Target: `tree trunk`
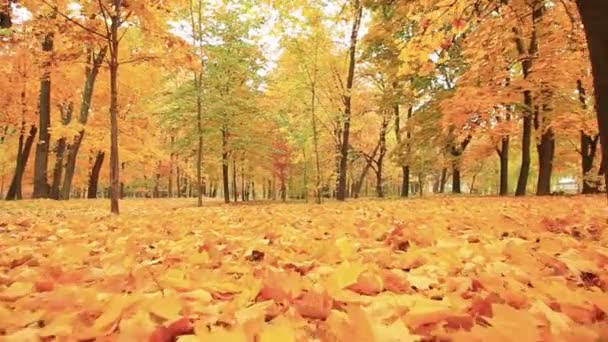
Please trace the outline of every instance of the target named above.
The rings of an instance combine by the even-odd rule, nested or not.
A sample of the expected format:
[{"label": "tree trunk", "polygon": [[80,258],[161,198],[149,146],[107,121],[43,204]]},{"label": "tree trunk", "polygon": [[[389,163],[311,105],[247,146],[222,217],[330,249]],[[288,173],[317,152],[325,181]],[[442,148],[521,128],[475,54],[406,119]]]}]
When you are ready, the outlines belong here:
[{"label": "tree trunk", "polygon": [[[84,126],[87,123],[92,101],[92,97],[94,90],[96,79],[107,52],[107,47],[103,47],[96,55],[91,49],[89,63],[85,70],[86,77],[81,102],[79,116],[79,123]],[[60,196],[61,199],[69,199],[74,175],[75,175],[76,164],[79,150],[85,134],[85,130],[81,129],[78,134],[74,138],[73,142],[69,145],[64,178]]]},{"label": "tree trunk", "polygon": [[196,76],[195,74],[195,84],[197,88],[197,133],[198,137],[197,158],[197,204],[200,208],[203,204],[202,174],[203,143],[202,124],[202,72]]},{"label": "tree trunk", "polygon": [[24,132],[22,132],[19,139],[18,154],[17,154],[15,171],[6,197],[7,200],[18,200],[22,199],[22,181],[33,143],[37,133],[37,128],[35,125],[31,125],[29,133],[24,143]]},{"label": "tree trunk", "polygon": [[177,197],[180,198],[182,193],[181,190],[181,174],[179,165],[178,160],[178,156],[176,156],[176,187]]},{"label": "tree trunk", "polygon": [[452,164],[452,193],[457,194],[461,194],[461,179],[460,166],[459,166],[457,161],[453,161]]},{"label": "tree trunk", "polygon": [[[532,113],[533,103],[531,90],[524,90],[523,94],[524,102],[522,140],[522,160],[516,192],[516,196],[525,196],[527,185],[530,167],[530,151],[532,128]],[[538,26],[544,12],[544,4],[540,1],[536,0],[531,3],[532,11],[532,31],[529,45],[526,49],[522,36],[522,31],[518,28],[514,28],[513,31],[516,36],[515,41],[519,56],[523,58],[522,63],[522,70],[524,79],[527,79],[531,73],[534,57],[538,51]]]},{"label": "tree trunk", "polygon": [[508,172],[509,164],[509,146],[510,140],[509,136],[504,136],[501,140],[501,148],[497,152],[499,156],[500,162],[500,175],[499,196],[507,196],[509,191],[508,189],[509,171]]},{"label": "tree trunk", "polygon": [[352,26],[350,39],[348,72],[345,93],[343,97],[344,106],[343,127],[340,154],[340,163],[338,187],[336,195],[336,199],[343,202],[346,198],[348,153],[349,149],[350,126],[351,116],[351,109],[352,92],[354,81],[356,61],[356,49],[358,36],[361,20],[363,7],[361,5],[359,0],[354,0],[354,5],[355,15]]},{"label": "tree trunk", "polygon": [[228,159],[229,155],[228,148],[228,140],[227,129],[223,128],[221,131],[222,137],[222,171],[223,187],[224,203],[230,203],[229,179]]},{"label": "tree trunk", "polygon": [[236,161],[237,160],[233,159],[232,168],[232,190],[233,200],[235,203],[238,202],[238,195],[237,180]]},{"label": "tree trunk", "polygon": [[87,198],[92,199],[97,198],[98,186],[101,167],[102,167],[105,155],[105,153],[101,151],[98,151],[95,161],[93,165],[89,176],[88,187]]},{"label": "tree trunk", "polygon": [[[48,198],[50,189],[47,178],[48,156],[49,155],[51,118],[50,114],[51,106],[51,57],[47,55],[47,59],[42,65],[43,75],[40,84],[39,113],[39,128],[38,141],[36,148],[34,166],[34,177],[33,198]],[[50,55],[53,50],[53,34],[51,33],[45,35],[42,45],[42,50]]]},{"label": "tree trunk", "polygon": [[[608,3],[604,0],[577,0],[577,3],[584,27],[588,44],[594,82],[596,110],[600,137],[602,156],[603,160],[608,160],[608,65],[606,62],[608,59],[608,26]],[[608,187],[608,172],[604,172],[606,183]]]},{"label": "tree trunk", "polygon": [[[60,199],[60,190],[62,175],[64,167],[64,158],[67,145],[66,143],[66,139],[67,138],[63,137],[58,140],[55,152],[56,157],[55,162],[53,173],[52,184],[50,190],[50,198],[57,200]],[[61,106],[62,125],[67,126],[71,121],[73,110],[73,103],[70,103],[66,106]]]},{"label": "tree trunk", "polygon": [[387,150],[386,143],[386,135],[388,127],[388,118],[384,115],[380,131],[379,144],[379,154],[378,159],[376,163],[377,166],[376,171],[376,191],[377,197],[382,198],[384,197],[383,180],[383,166],[384,158],[386,154]]},{"label": "tree trunk", "polygon": [[0,0],[0,29],[7,29],[12,27],[12,21],[11,17],[12,13],[11,6],[11,1],[7,0]]},{"label": "tree trunk", "polygon": [[443,167],[442,170],[440,180],[439,192],[442,193],[446,192],[445,191],[445,185],[447,181],[447,168]]},{"label": "tree trunk", "polygon": [[555,141],[551,127],[542,134],[540,142],[537,147],[539,162],[539,170],[537,186],[537,195],[540,196],[551,195],[551,180],[553,159],[555,150]]},{"label": "tree trunk", "polygon": [[52,183],[50,191],[50,198],[56,200],[60,199],[60,185],[63,171],[64,157],[66,146],[66,138],[60,138],[57,143],[56,150],[56,158],[53,173]]},{"label": "tree trunk", "polygon": [[522,160],[516,191],[516,196],[526,196],[526,191],[530,168],[530,151],[532,128],[532,115],[530,110],[532,107],[532,96],[531,91],[527,90],[524,93],[524,104],[526,108],[524,111],[522,138]]},{"label": "tree trunk", "polygon": [[119,169],[118,128],[118,71],[119,67],[118,54],[118,50],[120,38],[118,30],[121,23],[122,0],[113,0],[113,13],[111,16],[111,30],[109,39],[110,47],[110,114],[111,134],[110,165],[111,211],[114,214],[119,214],[119,198],[121,193]]},{"label": "tree trunk", "polygon": [[174,149],[175,137],[172,135],[170,138],[171,142],[170,163],[170,169],[168,183],[168,196],[169,198],[173,198],[173,184],[174,170],[175,166],[174,164],[175,156]]}]

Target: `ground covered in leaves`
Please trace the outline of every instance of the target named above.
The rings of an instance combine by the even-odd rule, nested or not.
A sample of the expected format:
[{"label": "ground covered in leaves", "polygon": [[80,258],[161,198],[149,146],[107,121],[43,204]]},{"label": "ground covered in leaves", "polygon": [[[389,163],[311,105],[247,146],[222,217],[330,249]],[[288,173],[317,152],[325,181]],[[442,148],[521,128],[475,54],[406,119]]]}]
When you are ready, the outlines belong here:
[{"label": "ground covered in leaves", "polygon": [[107,201],[31,201],[0,204],[0,340],[14,341],[63,340],[174,341],[406,341],[429,340],[480,341],[594,341],[608,336],[608,207],[603,197],[577,197],[569,198],[440,198],[402,201],[356,201],[347,203],[303,204],[213,205],[200,209],[183,200],[125,200],[121,217],[108,216]]}]

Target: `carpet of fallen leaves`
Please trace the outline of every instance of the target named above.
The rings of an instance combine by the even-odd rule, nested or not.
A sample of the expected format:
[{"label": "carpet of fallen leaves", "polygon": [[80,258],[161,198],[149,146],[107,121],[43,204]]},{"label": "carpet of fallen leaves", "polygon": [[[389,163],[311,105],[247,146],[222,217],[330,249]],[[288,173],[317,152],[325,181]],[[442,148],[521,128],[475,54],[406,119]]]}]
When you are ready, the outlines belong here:
[{"label": "carpet of fallen leaves", "polygon": [[31,201],[0,204],[0,340],[15,341],[61,340],[152,341],[412,341],[423,340],[492,341],[593,341],[608,337],[608,208],[604,197],[577,197],[569,198],[441,198],[399,201],[357,201],[345,203],[305,204],[210,205],[199,209],[184,200],[125,200],[122,216],[108,216],[107,201]]}]

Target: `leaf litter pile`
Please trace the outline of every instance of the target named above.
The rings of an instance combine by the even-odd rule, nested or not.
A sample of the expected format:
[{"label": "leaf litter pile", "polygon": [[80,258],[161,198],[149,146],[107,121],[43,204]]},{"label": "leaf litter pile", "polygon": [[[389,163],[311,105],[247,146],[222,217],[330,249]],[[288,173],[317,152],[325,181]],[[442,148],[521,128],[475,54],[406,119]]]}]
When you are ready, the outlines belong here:
[{"label": "leaf litter pile", "polygon": [[121,217],[108,216],[106,201],[36,202],[4,203],[0,205],[0,341],[79,340],[134,341],[399,341],[438,340],[469,341],[591,341],[608,337],[608,211],[603,197],[507,199],[491,198],[440,198],[409,201],[357,201],[346,203],[231,206],[213,205],[200,209],[187,206],[191,203],[177,200],[126,200]]}]

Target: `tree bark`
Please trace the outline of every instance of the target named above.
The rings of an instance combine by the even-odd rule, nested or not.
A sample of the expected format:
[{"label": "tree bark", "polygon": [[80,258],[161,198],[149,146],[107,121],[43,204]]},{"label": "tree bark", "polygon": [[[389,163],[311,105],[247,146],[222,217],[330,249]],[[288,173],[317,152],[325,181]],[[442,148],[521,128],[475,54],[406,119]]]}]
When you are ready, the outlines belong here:
[{"label": "tree bark", "polygon": [[[580,130],[580,151],[581,156],[582,182],[583,187],[582,192],[584,194],[589,194],[598,193],[600,184],[596,181],[587,179],[593,167],[593,165],[599,140],[599,134],[592,137],[583,130]],[[579,100],[581,103],[583,109],[587,110],[586,95],[586,91],[582,84],[582,80],[577,80],[577,88],[579,95]]]},{"label": "tree bark", "polygon": [[[50,198],[57,200],[60,199],[60,190],[61,182],[64,166],[64,161],[65,153],[67,146],[65,137],[63,137],[58,140],[55,151],[56,158],[53,173],[52,184],[50,190]],[[73,110],[73,105],[74,104],[70,103],[66,106],[61,106],[62,124],[63,126],[67,126],[71,122]]]},{"label": "tree bark", "polygon": [[[533,103],[531,90],[524,90],[523,94],[524,100],[523,124],[522,137],[522,160],[516,192],[516,196],[525,196],[530,168],[530,151],[532,128],[532,113]],[[544,12],[544,4],[537,0],[532,2],[532,31],[529,45],[526,49],[523,39],[521,30],[513,27],[513,31],[516,36],[515,41],[519,56],[523,58],[522,65],[523,79],[527,79],[531,73],[534,57],[538,51],[538,32],[537,27]]]},{"label": "tree bark", "polygon": [[354,0],[353,8],[355,12],[351,31],[349,53],[349,62],[346,88],[346,92],[343,96],[344,109],[342,138],[340,152],[340,161],[338,187],[336,194],[336,199],[343,202],[346,198],[348,156],[350,132],[352,89],[353,89],[356,61],[356,49],[363,8],[359,0]]},{"label": "tree bark", "polygon": [[237,160],[233,159],[232,168],[232,190],[233,200],[235,203],[238,202],[238,197],[237,178],[236,161]]},{"label": "tree bark", "polygon": [[537,148],[539,159],[539,170],[536,195],[541,196],[551,195],[551,183],[552,167],[555,148],[555,142],[552,130],[549,128],[542,134],[540,142],[537,146]]},{"label": "tree bark", "polygon": [[384,115],[380,131],[379,144],[379,154],[378,159],[376,162],[377,167],[376,170],[376,191],[377,197],[382,198],[384,197],[383,180],[383,166],[384,158],[387,152],[386,141],[386,135],[388,127],[388,119],[386,115]]},{"label": "tree bark", "polygon": [[229,162],[228,159],[229,154],[228,149],[228,139],[226,127],[221,130],[222,136],[222,171],[223,187],[224,203],[230,203],[230,199],[228,165]]},{"label": "tree bark", "polygon": [[118,53],[119,42],[120,38],[118,30],[121,23],[122,0],[113,0],[114,13],[111,16],[111,30],[109,39],[110,45],[110,87],[111,91],[110,98],[111,148],[110,151],[110,164],[111,212],[114,214],[119,214],[119,198],[121,194],[119,168],[118,129],[118,70],[119,68]]},{"label": "tree bark", "polygon": [[459,166],[457,161],[453,161],[452,164],[452,193],[457,194],[461,194],[461,179],[460,166]]},{"label": "tree bark", "polygon": [[[515,196],[526,196],[526,191],[530,168],[530,152],[532,128],[532,115],[530,109],[524,109],[522,139],[522,159]],[[527,90],[524,93],[524,105],[528,108],[532,108],[532,96],[531,91]]]},{"label": "tree bark", "polygon": [[501,142],[501,147],[497,151],[499,157],[500,163],[500,175],[499,196],[507,196],[509,191],[508,189],[509,173],[509,150],[510,138],[508,135],[502,137]]},{"label": "tree bark", "polygon": [[11,17],[12,13],[11,6],[11,1],[7,0],[0,0],[0,28],[3,29],[7,29],[12,27],[12,21]]},{"label": "tree bark", "polygon": [[[608,63],[605,63],[608,59],[608,23],[606,19],[608,16],[608,2],[601,0],[576,0],[584,26],[589,49],[594,81],[596,111],[598,123],[602,155],[602,160],[608,160]],[[604,172],[606,184],[608,185],[608,172]]]},{"label": "tree bark", "polygon": [[97,198],[98,186],[101,167],[102,167],[105,155],[105,153],[101,151],[98,151],[95,161],[93,165],[89,176],[88,187],[87,198],[92,199]]},{"label": "tree bark", "polygon": [[34,175],[33,198],[48,198],[50,189],[48,182],[47,175],[48,160],[50,141],[50,134],[51,118],[50,114],[51,106],[51,54],[53,50],[54,38],[52,32],[45,35],[42,45],[42,50],[45,54],[49,54],[42,66],[43,74],[40,83],[39,112],[39,127],[38,142],[36,146],[34,166]]},{"label": "tree bark", "polygon": [[202,173],[203,145],[202,122],[202,93],[201,95],[202,87],[202,73],[197,75],[199,76],[195,76],[195,84],[197,88],[197,134],[198,138],[197,155],[197,203],[198,207],[202,207],[203,203],[203,194]]},{"label": "tree bark", "polygon": [[445,185],[447,181],[447,168],[443,167],[442,170],[440,180],[439,193],[444,193],[445,191]]},{"label": "tree bark", "polygon": [[[79,116],[79,123],[84,126],[87,123],[92,101],[92,97],[98,73],[107,52],[107,47],[103,47],[96,55],[91,50],[90,63],[85,70],[86,77],[81,102]],[[60,196],[61,199],[69,199],[73,180],[75,173],[76,165],[79,149],[85,135],[85,130],[81,129],[78,134],[74,138],[73,142],[69,145],[64,178]]]},{"label": "tree bark", "polygon": [[17,158],[16,159],[16,165],[14,174],[6,196],[6,200],[18,200],[22,199],[22,181],[33,143],[37,133],[37,128],[35,125],[31,125],[27,138],[24,137],[24,131],[20,134]]}]

